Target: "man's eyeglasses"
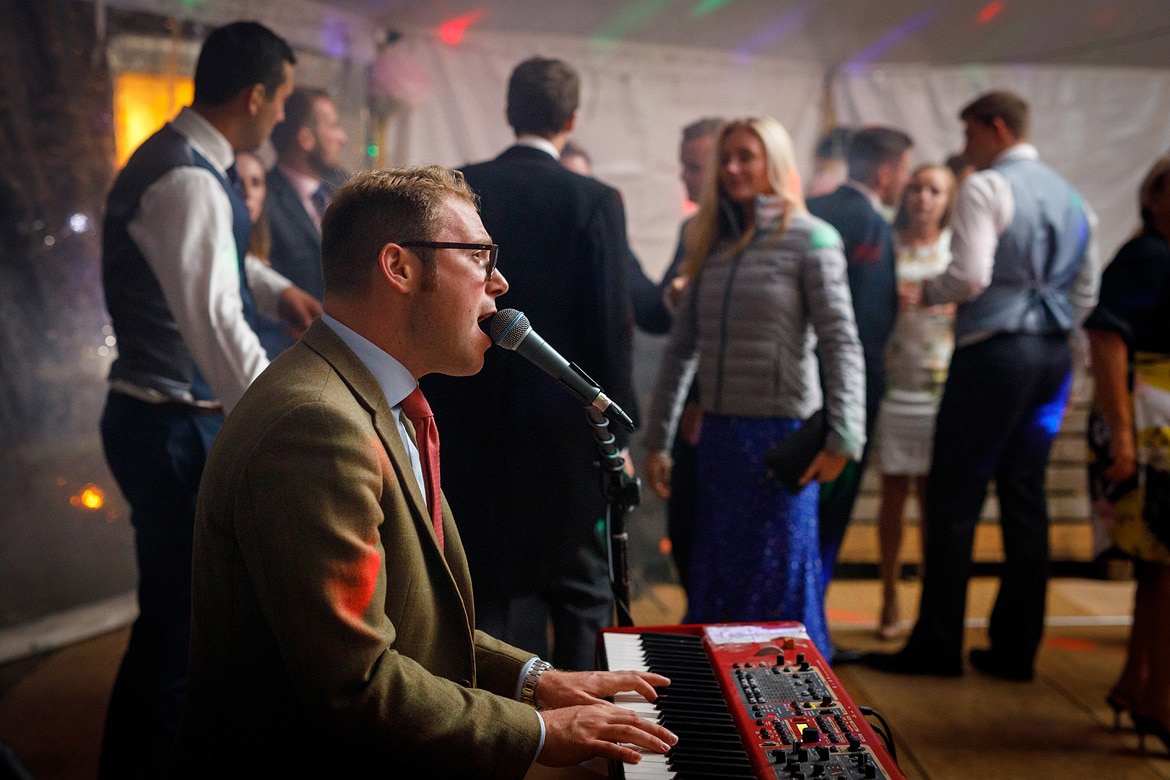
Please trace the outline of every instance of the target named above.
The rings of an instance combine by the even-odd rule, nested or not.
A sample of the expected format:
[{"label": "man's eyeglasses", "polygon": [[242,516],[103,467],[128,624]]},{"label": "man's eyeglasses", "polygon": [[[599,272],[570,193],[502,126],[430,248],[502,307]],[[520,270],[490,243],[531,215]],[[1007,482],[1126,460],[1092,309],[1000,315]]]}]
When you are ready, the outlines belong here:
[{"label": "man's eyeglasses", "polygon": [[401,243],[400,246],[407,247],[415,247],[441,249],[457,249],[478,250],[478,252],[488,252],[488,258],[485,266],[485,282],[492,279],[498,260],[499,248],[498,244],[427,241],[411,241]]}]

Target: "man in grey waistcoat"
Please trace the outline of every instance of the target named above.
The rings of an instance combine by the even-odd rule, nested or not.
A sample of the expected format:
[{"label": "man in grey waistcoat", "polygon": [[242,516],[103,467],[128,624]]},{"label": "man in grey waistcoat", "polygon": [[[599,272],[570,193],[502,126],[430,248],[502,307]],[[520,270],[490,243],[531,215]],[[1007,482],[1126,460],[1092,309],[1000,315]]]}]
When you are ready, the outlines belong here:
[{"label": "man in grey waistcoat", "polygon": [[990,479],[996,482],[1005,555],[1000,587],[989,625],[990,648],[971,650],[970,663],[985,674],[1012,680],[1031,680],[1043,630],[1049,550],[1045,474],[1051,446],[1060,425],[1073,379],[1069,335],[1095,306],[1100,271],[1093,239],[1095,216],[1068,182],[1041,161],[1029,138],[1029,110],[1024,100],[1008,91],[983,94],[960,112],[966,135],[965,153],[978,169],[961,185],[953,218],[953,262],[944,274],[914,289],[901,289],[904,302],[927,306],[956,301],[956,346],[939,411],[925,503],[925,570],[918,622],[905,648],[897,654],[868,656],[869,665],[892,672],[954,676],[961,674],[965,606],[975,532]]}]

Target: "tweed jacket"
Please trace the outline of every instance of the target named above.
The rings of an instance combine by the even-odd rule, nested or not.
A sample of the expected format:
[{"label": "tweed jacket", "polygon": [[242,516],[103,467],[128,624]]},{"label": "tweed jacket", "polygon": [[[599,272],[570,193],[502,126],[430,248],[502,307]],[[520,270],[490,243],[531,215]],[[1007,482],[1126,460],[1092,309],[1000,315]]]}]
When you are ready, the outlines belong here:
[{"label": "tweed jacket", "polygon": [[201,488],[195,527],[191,664],[187,701],[171,764],[179,775],[336,776],[523,777],[535,756],[542,731],[533,709],[513,699],[527,653],[476,631],[471,585],[459,534],[444,500],[445,552],[439,549],[426,506],[385,396],[362,362],[327,325],[318,321],[256,380],[227,420],[210,453]]}]

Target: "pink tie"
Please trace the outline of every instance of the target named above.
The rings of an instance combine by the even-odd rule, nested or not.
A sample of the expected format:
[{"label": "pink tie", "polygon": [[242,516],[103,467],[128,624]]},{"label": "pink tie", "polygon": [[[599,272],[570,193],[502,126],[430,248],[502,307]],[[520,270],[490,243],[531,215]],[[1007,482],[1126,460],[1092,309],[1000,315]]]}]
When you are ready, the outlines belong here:
[{"label": "pink tie", "polygon": [[404,399],[401,405],[403,411],[414,426],[430,510],[434,529],[440,549],[443,550],[444,538],[442,523],[442,510],[439,451],[439,438],[432,411],[420,388],[416,387],[413,392]]}]

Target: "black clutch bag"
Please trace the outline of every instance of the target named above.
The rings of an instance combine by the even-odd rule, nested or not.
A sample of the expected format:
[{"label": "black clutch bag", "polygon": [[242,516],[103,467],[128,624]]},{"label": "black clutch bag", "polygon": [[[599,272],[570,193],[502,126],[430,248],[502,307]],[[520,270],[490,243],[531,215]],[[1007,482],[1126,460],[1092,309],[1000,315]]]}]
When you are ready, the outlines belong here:
[{"label": "black clutch bag", "polygon": [[764,462],[773,476],[777,479],[791,492],[796,493],[801,490],[800,480],[819,452],[823,450],[826,441],[827,431],[825,411],[820,409],[804,421],[799,428],[775,444],[764,456]]}]

